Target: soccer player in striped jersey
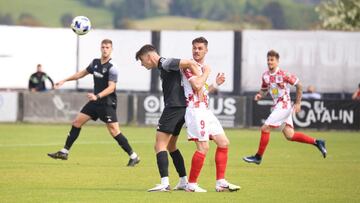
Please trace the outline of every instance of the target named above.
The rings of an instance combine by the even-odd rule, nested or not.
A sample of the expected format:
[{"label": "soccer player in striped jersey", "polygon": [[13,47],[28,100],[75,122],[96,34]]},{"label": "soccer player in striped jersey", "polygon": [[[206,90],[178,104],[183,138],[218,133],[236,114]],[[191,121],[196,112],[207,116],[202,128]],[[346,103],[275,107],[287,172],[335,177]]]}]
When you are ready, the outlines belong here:
[{"label": "soccer player in striped jersey", "polygon": [[[189,180],[186,189],[189,192],[207,192],[196,183],[203,165],[206,155],[209,149],[209,139],[213,139],[217,147],[215,156],[216,172],[216,181],[215,188],[217,192],[228,191],[236,191],[240,189],[240,187],[230,183],[225,180],[225,174],[227,165],[229,141],[219,121],[208,107],[208,90],[205,84],[206,80],[202,80],[204,76],[207,78],[211,68],[203,63],[207,52],[208,41],[203,36],[192,40],[192,47],[193,59],[197,62],[199,71],[202,74],[201,77],[195,74],[189,69],[181,69],[187,106],[186,110],[185,119],[187,127],[188,140],[195,141],[197,149],[192,158],[191,168],[189,176]],[[210,89],[215,89],[214,85],[210,85]],[[219,80],[219,74],[217,78]]]},{"label": "soccer player in striped jersey", "polygon": [[[319,149],[325,159],[327,153],[324,140],[319,140],[311,137],[303,133],[294,131],[292,116],[292,112],[298,113],[301,109],[302,86],[298,78],[294,75],[283,70],[278,67],[280,55],[275,50],[270,50],[267,54],[267,61],[268,69],[262,76],[262,83],[260,92],[256,94],[254,100],[257,101],[265,97],[269,93],[273,99],[274,103],[273,110],[261,128],[261,137],[257,153],[253,156],[244,157],[243,160],[249,163],[253,163],[260,164],[264,153],[270,138],[270,132],[272,128],[277,128],[284,124],[285,126],[282,131],[287,140],[292,141],[314,145]],[[296,99],[294,105],[291,104],[290,91],[290,86],[296,86]]]}]

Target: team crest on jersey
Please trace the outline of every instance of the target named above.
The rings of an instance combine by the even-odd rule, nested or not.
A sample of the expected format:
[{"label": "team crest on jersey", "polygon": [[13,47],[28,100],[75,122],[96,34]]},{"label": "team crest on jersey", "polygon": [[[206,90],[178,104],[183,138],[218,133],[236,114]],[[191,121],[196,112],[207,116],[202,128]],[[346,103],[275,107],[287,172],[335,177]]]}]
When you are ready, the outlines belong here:
[{"label": "team crest on jersey", "polygon": [[107,72],[107,69],[105,68],[103,68],[102,71],[103,74]]},{"label": "team crest on jersey", "polygon": [[95,64],[94,69],[97,69],[98,66],[96,65]]},{"label": "team crest on jersey", "polygon": [[282,83],[283,81],[283,77],[279,75],[277,76],[276,77],[276,83]]}]

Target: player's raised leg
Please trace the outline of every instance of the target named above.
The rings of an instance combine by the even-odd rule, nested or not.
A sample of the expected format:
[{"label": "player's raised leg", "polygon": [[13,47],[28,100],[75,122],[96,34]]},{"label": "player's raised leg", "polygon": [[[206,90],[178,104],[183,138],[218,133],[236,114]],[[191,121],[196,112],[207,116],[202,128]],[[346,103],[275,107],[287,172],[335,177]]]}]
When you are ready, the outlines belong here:
[{"label": "player's raised leg", "polygon": [[118,122],[115,122],[111,123],[107,123],[106,125],[108,130],[112,136],[117,142],[122,149],[129,155],[129,160],[127,166],[134,166],[140,162],[140,159],[138,155],[134,152],[127,139],[120,130]]},{"label": "player's raised leg", "polygon": [[292,141],[309,144],[311,144],[317,147],[321,153],[324,158],[326,158],[327,152],[327,150],[325,146],[325,141],[323,140],[319,140],[311,137],[301,132],[295,132],[292,126],[286,125],[282,131],[287,140]]},{"label": "player's raised leg", "polygon": [[78,137],[80,133],[81,129],[81,128],[87,121],[91,119],[91,117],[83,113],[79,113],[76,117],[74,121],[72,122],[72,126],[70,131],[65,142],[64,148],[54,153],[48,153],[48,156],[54,159],[56,159],[67,160],[68,158],[69,151],[71,147]]}]

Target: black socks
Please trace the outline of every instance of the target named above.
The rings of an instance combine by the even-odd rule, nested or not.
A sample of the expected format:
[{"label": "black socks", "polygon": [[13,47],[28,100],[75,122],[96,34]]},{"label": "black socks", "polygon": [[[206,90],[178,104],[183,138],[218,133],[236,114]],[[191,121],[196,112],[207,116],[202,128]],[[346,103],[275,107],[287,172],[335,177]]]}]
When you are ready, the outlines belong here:
[{"label": "black socks", "polygon": [[71,147],[80,134],[81,128],[79,128],[72,126],[72,127],[66,140],[64,148],[68,150],[70,150]]},{"label": "black socks", "polygon": [[167,151],[160,151],[160,152],[156,154],[157,162],[158,167],[161,178],[166,177],[168,177],[168,164],[169,166]]},{"label": "black socks", "polygon": [[128,142],[128,141],[125,136],[121,133],[116,136],[114,138],[126,153],[130,156],[133,152],[132,148],[131,147]]},{"label": "black socks", "polygon": [[186,171],[184,163],[184,160],[179,150],[178,149],[172,152],[170,152],[170,156],[172,157],[173,163],[179,175],[179,177],[183,177],[186,176]]}]

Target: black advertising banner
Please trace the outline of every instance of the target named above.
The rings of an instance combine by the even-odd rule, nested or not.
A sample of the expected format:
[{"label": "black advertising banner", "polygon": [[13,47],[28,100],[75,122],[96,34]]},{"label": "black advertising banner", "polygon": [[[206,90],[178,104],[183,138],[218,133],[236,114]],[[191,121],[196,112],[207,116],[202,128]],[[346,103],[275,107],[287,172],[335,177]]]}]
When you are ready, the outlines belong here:
[{"label": "black advertising banner", "polygon": [[[244,121],[245,98],[237,97],[210,97],[209,103],[209,107],[215,115],[219,120],[223,127],[227,127],[231,128],[241,126],[239,125],[244,125]],[[149,94],[143,95],[139,94],[137,97],[137,120],[138,124],[145,125],[156,125],[159,119],[164,108],[163,96],[154,94]]]},{"label": "black advertising banner", "polygon": [[[348,100],[304,100],[301,104],[301,111],[297,114],[293,114],[293,120],[295,127],[309,128],[324,129],[360,129],[360,102]],[[253,102],[252,117],[253,125],[258,126],[262,125],[271,112],[272,101],[268,100]]]}]

